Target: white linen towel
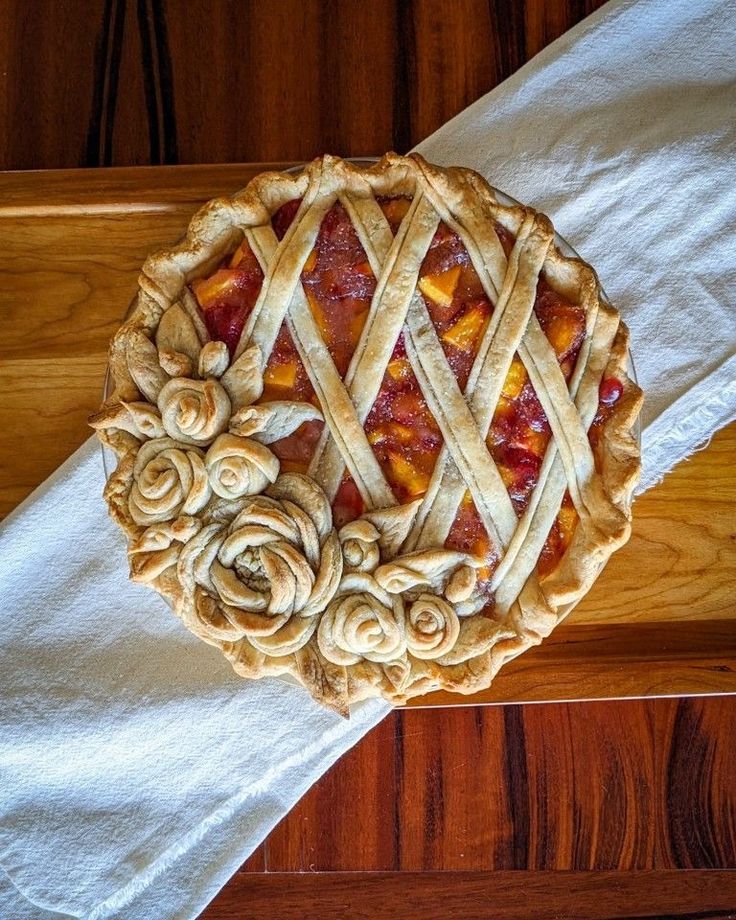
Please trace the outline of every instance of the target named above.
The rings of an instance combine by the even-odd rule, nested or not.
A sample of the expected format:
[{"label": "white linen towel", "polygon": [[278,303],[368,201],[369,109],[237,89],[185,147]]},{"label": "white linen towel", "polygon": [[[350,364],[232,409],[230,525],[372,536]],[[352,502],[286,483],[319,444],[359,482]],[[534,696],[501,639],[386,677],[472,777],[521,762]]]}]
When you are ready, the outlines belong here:
[{"label": "white linen towel", "polygon": [[[276,681],[242,682],[218,653],[189,635],[157,596],[127,581],[123,540],[108,519],[100,496],[103,478],[98,446],[90,440],[6,521],[0,533],[0,591],[5,619],[0,646],[0,915],[4,918],[191,918],[197,915],[268,832],[319,776],[389,710],[377,700],[354,707],[350,723],[318,708],[301,690]],[[715,0],[641,0],[610,3],[539,55],[522,70],[419,146],[429,160],[473,166],[500,188],[550,214],[561,234],[597,267],[602,283],[632,329],[636,368],[647,395],[643,434],[646,487],[736,415],[736,245],[736,177],[732,166],[736,149],[736,8]]]}]

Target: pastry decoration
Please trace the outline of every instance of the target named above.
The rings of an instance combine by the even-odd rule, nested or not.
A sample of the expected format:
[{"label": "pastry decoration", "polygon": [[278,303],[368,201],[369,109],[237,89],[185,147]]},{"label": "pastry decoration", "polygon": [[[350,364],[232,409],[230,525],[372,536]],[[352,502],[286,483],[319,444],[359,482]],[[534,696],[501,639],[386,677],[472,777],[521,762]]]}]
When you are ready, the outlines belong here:
[{"label": "pastry decoration", "polygon": [[90,422],[119,459],[104,492],[112,515],[127,535],[130,577],[162,593],[188,628],[224,652],[238,672],[249,677],[291,674],[324,703],[345,714],[350,702],[375,694],[397,702],[440,687],[468,693],[488,684],[501,665],[547,635],[588,589],[612,551],[629,538],[631,497],[638,472],[638,449],[631,433],[641,394],[626,374],[627,333],[616,312],[601,301],[593,270],[558,253],[548,219],[526,207],[503,207],[480,177],[466,170],[433,168],[419,157],[388,155],[368,170],[325,156],[298,175],[263,174],[231,200],[212,201],[194,218],[183,243],[146,261],[134,312],[114,338],[109,359],[115,390]]}]

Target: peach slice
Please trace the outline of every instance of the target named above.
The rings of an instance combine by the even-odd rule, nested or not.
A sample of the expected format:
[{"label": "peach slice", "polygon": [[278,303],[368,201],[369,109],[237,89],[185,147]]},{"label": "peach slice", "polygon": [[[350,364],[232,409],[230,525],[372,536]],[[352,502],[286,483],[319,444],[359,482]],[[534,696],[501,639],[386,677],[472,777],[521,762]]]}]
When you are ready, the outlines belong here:
[{"label": "peach slice", "polygon": [[514,411],[513,403],[512,400],[504,396],[503,391],[499,398],[493,417],[494,421],[511,418]]},{"label": "peach slice", "polygon": [[440,273],[427,275],[419,279],[418,286],[424,296],[441,306],[448,307],[452,303],[454,292],[458,282],[462,266],[457,265]]},{"label": "peach slice", "polygon": [[430,475],[418,469],[403,457],[399,452],[389,451],[388,457],[391,468],[392,479],[402,486],[411,497],[422,496],[426,491],[429,481]]},{"label": "peach slice", "polygon": [[296,379],[297,371],[297,365],[295,361],[285,362],[286,363],[269,364],[264,371],[264,385],[285,390],[289,390],[293,389]]},{"label": "peach slice", "polygon": [[468,311],[441,335],[444,341],[463,351],[470,351],[474,347],[486,321],[486,311],[481,307],[477,306]]},{"label": "peach slice", "polygon": [[411,444],[415,437],[413,429],[407,426],[394,421],[384,421],[372,429],[367,432],[367,438],[370,443],[374,445],[382,443],[386,441],[392,441],[396,444]]},{"label": "peach slice", "polygon": [[244,250],[245,242],[236,249],[231,258],[229,265],[230,268],[235,268],[239,266],[242,261],[244,257]]},{"label": "peach slice", "polygon": [[400,197],[387,201],[382,201],[380,206],[387,220],[394,225],[399,225],[405,216],[411,204],[409,199]]},{"label": "peach slice", "polygon": [[514,485],[516,481],[516,474],[514,470],[504,464],[498,464],[498,470],[503,482],[507,489],[511,489]]},{"label": "peach slice", "polygon": [[318,300],[311,291],[307,289],[307,297],[312,314],[318,326],[323,339],[327,342],[331,342],[331,333],[332,331],[328,322],[324,311]]},{"label": "peach slice", "polygon": [[367,432],[367,438],[370,444],[374,445],[379,444],[388,439],[389,435],[388,430],[386,425],[380,425],[375,428]]},{"label": "peach slice", "polygon": [[558,523],[563,544],[566,548],[571,540],[578,518],[577,513],[573,505],[563,504],[558,514]]},{"label": "peach slice", "polygon": [[351,342],[358,344],[357,343],[363,330],[368,314],[368,308],[367,305],[364,309],[358,310],[355,312],[350,321],[349,328]]},{"label": "peach slice", "polygon": [[219,300],[236,286],[241,273],[232,269],[220,269],[209,278],[192,281],[191,287],[200,305],[204,309]]},{"label": "peach slice", "polygon": [[539,432],[530,428],[525,432],[524,439],[524,446],[530,452],[541,458],[544,455],[549,439],[548,435],[544,432]]},{"label": "peach slice", "polygon": [[251,248],[247,239],[244,239],[233,253],[228,264],[228,268],[236,268],[254,275],[260,277],[262,276],[261,266]]},{"label": "peach slice", "polygon": [[414,431],[409,427],[394,421],[389,423],[389,430],[391,435],[398,443],[410,445],[414,439]]},{"label": "peach slice", "polygon": [[580,326],[574,317],[563,313],[559,313],[550,318],[546,328],[546,334],[558,358],[562,357],[572,346],[580,331]]},{"label": "peach slice", "polygon": [[411,372],[411,365],[407,358],[395,358],[388,363],[387,370],[388,374],[393,380],[400,381],[407,379]]},{"label": "peach slice", "polygon": [[515,355],[504,382],[502,389],[502,395],[510,400],[519,396],[528,377],[525,367],[518,355]]}]

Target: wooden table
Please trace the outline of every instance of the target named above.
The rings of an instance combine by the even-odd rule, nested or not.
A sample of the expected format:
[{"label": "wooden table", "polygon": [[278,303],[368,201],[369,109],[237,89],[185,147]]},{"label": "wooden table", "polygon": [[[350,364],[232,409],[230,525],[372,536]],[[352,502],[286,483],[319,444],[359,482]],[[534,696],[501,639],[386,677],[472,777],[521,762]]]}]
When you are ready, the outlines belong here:
[{"label": "wooden table", "polygon": [[[633,541],[616,557],[579,612],[550,641],[501,673],[491,698],[520,700],[598,696],[648,694],[644,700],[403,710],[391,715],[319,781],[205,911],[207,920],[241,917],[370,917],[382,909],[431,917],[497,916],[730,916],[736,913],[735,876],[719,871],[736,866],[736,698],[725,696],[654,699],[656,693],[722,693],[736,689],[734,618],[736,429],[733,425],[637,503]],[[508,74],[585,12],[585,4],[486,2],[261,3],[223,4],[183,3],[125,2],[49,4],[27,39],[26,4],[9,0],[0,11],[0,48],[6,61],[0,92],[12,128],[0,141],[0,166],[16,168],[227,160],[304,159],[326,148],[349,154],[407,148]],[[0,175],[0,318],[0,515],[8,512],[88,435],[84,420],[99,398],[107,342],[135,286],[136,270],[152,243],[175,238],[196,200],[241,185],[251,167]],[[204,62],[224,43],[230,63],[246,37],[248,62],[229,71],[228,93],[214,92]],[[82,229],[94,210],[117,226],[115,245]],[[105,211],[112,200],[137,210],[133,220]],[[68,29],[74,27],[78,60],[66,56]],[[37,99],[30,118],[17,88]],[[558,679],[574,660],[577,669],[567,685]],[[370,78],[373,104],[367,114],[364,85]],[[317,83],[303,78],[306,71],[323,75]],[[549,870],[594,870],[582,876]],[[58,60],[69,64],[58,80]]]}]

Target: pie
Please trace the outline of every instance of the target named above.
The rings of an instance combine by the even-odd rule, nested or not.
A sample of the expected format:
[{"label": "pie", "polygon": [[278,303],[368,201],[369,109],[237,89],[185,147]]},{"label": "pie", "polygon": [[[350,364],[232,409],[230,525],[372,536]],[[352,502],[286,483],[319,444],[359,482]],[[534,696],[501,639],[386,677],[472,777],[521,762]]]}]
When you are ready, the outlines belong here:
[{"label": "pie", "polygon": [[503,205],[483,179],[467,169],[434,167],[417,155],[388,154],[368,169],[325,155],[297,174],[263,173],[231,199],[212,200],[195,215],[181,243],[146,260],[133,311],[113,339],[109,358],[114,390],[90,422],[118,459],[104,491],[112,515],[127,535],[130,577],[160,592],[190,631],[220,649],[242,676],[292,675],[323,703],[345,714],[351,702],[378,695],[397,703],[438,688],[467,693],[486,687],[503,664],[544,639],[586,593],[613,551],[629,538],[632,494],[639,474],[639,448],[632,433],[642,394],[627,374],[628,331],[615,310],[604,301],[592,267],[559,252],[549,218],[528,207]]}]

